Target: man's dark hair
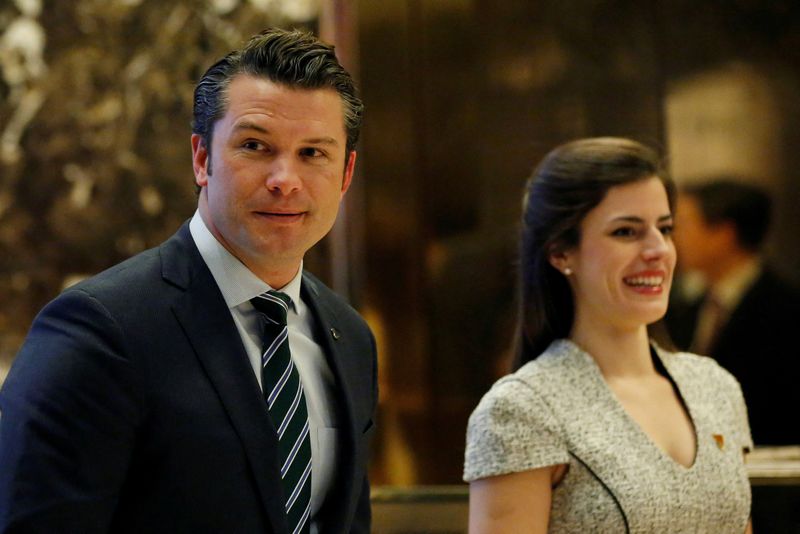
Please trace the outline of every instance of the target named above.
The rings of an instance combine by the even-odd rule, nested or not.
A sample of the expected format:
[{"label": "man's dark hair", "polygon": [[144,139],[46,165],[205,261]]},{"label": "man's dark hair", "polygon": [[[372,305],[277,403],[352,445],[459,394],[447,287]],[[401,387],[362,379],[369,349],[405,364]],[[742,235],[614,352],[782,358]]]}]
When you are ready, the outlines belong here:
[{"label": "man's dark hair", "polygon": [[313,34],[296,30],[287,30],[271,28],[253,37],[243,48],[231,52],[209,68],[201,78],[195,89],[192,128],[193,133],[200,135],[210,156],[214,124],[225,114],[227,107],[227,89],[232,79],[240,74],[262,77],[287,87],[307,89],[332,88],[339,94],[343,102],[344,125],[346,132],[346,161],[357,143],[362,119],[363,106],[352,78],[337,60],[333,47],[318,40]]},{"label": "man's dark hair", "polygon": [[771,216],[771,198],[763,189],[728,176],[711,179],[701,183],[688,185],[682,189],[682,193],[696,200],[706,223],[712,225],[723,223],[730,223],[734,226],[739,244],[745,249],[754,252],[760,249],[768,230]]}]

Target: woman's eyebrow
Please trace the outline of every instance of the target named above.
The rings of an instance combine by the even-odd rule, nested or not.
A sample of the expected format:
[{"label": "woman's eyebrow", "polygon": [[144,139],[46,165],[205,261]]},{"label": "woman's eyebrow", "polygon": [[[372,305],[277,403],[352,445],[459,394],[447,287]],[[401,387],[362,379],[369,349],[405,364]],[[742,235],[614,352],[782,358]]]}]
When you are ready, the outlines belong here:
[{"label": "woman's eyebrow", "polygon": [[[646,222],[641,217],[635,216],[621,216],[612,219],[611,222],[619,222],[642,223]],[[672,214],[667,214],[659,217],[657,222],[664,222],[672,219]]]}]

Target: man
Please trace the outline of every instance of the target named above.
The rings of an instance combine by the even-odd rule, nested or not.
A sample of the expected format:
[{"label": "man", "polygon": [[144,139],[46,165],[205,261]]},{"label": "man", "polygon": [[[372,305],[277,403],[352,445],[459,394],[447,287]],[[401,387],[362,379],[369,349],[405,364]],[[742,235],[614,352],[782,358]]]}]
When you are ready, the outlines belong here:
[{"label": "man", "polygon": [[797,383],[800,378],[800,349],[794,333],[796,319],[800,313],[800,297],[796,290],[776,276],[761,258],[761,248],[770,220],[770,198],[756,187],[729,179],[718,179],[686,188],[680,193],[676,216],[676,241],[679,263],[684,271],[700,273],[707,283],[707,289],[699,298],[687,299],[676,294],[666,318],[666,324],[675,343],[681,348],[712,356],[735,375],[741,383],[747,404],[754,442],[760,445],[800,444],[800,427],[785,415],[788,408],[798,405]]},{"label": "man", "polygon": [[[304,33],[270,29],[215,64],[203,76],[195,90],[192,144],[194,175],[199,190],[198,211],[170,240],[64,292],[38,315],[0,393],[0,532],[216,532],[225,533],[368,532],[370,524],[367,454],[376,403],[376,357],[373,336],[359,315],[301,267],[304,253],[330,230],[353,175],[362,108],[349,74],[338,63],[331,47]],[[276,361],[283,362],[277,373],[269,369]]]}]

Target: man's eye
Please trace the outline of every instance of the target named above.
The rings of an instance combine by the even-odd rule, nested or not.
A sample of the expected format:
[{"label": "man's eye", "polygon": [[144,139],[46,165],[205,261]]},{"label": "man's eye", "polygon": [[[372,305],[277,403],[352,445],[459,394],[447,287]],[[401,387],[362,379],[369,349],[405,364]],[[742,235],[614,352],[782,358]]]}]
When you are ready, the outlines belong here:
[{"label": "man's eye", "polygon": [[264,148],[263,144],[257,141],[245,141],[247,142],[243,143],[242,147],[249,150],[260,150]]},{"label": "man's eye", "polygon": [[325,155],[322,151],[316,148],[312,147],[307,147],[300,150],[300,156],[307,158],[317,158],[321,157]]}]

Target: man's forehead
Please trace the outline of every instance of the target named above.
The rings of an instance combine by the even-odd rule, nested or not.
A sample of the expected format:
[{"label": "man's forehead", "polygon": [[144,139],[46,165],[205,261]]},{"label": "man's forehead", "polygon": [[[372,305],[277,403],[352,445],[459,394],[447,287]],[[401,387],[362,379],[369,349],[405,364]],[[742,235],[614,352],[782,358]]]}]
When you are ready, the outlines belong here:
[{"label": "man's forehead", "polygon": [[259,89],[282,93],[289,95],[306,96],[314,96],[332,99],[336,99],[342,101],[341,95],[337,92],[335,88],[327,85],[322,85],[315,87],[310,87],[298,84],[275,80],[266,75],[259,75],[247,73],[240,73],[231,77],[225,89],[225,95],[229,98],[233,92],[238,92],[242,91],[249,92]]},{"label": "man's forehead", "polygon": [[225,108],[221,118],[231,112],[239,117],[251,113],[269,118],[329,122],[334,121],[341,126],[344,134],[344,103],[341,96],[331,87],[309,88],[276,82],[264,77],[258,77],[250,75],[236,75],[227,88],[225,98]]}]

